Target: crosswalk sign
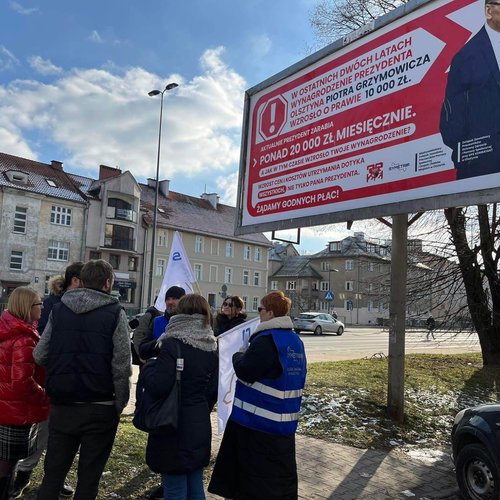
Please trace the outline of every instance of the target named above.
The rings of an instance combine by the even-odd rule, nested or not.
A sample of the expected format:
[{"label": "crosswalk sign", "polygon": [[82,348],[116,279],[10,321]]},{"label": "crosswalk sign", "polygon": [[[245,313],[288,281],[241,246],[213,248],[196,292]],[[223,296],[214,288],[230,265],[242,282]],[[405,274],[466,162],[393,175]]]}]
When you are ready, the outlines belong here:
[{"label": "crosswalk sign", "polygon": [[329,301],[330,301],[334,300],[334,293],[331,291],[329,290],[325,293],[324,300]]}]

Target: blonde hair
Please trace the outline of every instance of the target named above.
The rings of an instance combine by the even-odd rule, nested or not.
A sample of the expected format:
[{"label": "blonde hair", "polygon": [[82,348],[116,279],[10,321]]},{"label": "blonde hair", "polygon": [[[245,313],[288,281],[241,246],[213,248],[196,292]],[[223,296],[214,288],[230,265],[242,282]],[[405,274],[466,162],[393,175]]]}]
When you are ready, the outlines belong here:
[{"label": "blonde hair", "polygon": [[179,314],[188,314],[186,315],[200,314],[204,315],[206,319],[205,318],[204,326],[211,326],[213,323],[213,317],[210,306],[206,299],[202,296],[197,294],[185,294],[179,301],[177,307],[176,313]]},{"label": "blonde hair", "polygon": [[27,322],[31,322],[31,312],[33,304],[40,301],[40,295],[30,287],[22,286],[14,289],[10,295],[8,300],[7,309],[12,315]]}]

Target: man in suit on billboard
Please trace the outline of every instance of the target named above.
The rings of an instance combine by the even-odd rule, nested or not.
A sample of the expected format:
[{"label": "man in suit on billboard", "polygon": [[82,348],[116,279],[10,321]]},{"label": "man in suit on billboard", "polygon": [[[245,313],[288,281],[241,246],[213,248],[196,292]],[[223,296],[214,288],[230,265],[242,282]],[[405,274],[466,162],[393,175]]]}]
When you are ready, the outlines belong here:
[{"label": "man in suit on billboard", "polygon": [[452,149],[452,158],[457,171],[457,179],[461,179],[500,172],[500,71],[499,67],[500,53],[500,0],[485,0],[486,24],[454,57],[449,72],[444,103],[441,111],[440,130],[444,143]]}]

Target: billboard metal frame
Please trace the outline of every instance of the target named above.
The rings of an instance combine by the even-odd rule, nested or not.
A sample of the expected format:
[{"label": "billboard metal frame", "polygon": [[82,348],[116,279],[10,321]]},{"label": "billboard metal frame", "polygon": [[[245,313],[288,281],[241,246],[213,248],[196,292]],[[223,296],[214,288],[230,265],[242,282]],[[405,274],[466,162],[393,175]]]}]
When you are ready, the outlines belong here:
[{"label": "billboard metal frame", "polygon": [[411,1],[378,18],[369,27],[364,27],[338,40],[291,66],[278,73],[246,91],[245,95],[241,146],[237,204],[237,215],[235,223],[235,235],[267,231],[305,227],[395,215],[413,213],[446,208],[490,203],[500,201],[500,187],[448,194],[378,205],[374,214],[374,205],[370,206],[314,215],[287,218],[286,214],[279,220],[242,225],[243,211],[246,202],[245,195],[245,187],[248,174],[247,167],[247,159],[249,152],[249,133],[251,100],[254,95],[283,80],[292,76],[356,41],[423,7],[437,0],[409,0]]}]

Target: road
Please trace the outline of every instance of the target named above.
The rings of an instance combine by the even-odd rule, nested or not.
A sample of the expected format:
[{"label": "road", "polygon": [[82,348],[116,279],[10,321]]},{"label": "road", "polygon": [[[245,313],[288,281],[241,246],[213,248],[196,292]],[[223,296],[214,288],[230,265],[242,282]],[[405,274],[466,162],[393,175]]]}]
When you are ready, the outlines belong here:
[{"label": "road", "polygon": [[[381,354],[388,355],[389,336],[388,329],[356,327],[348,327],[342,336],[330,335],[316,336],[312,334],[304,333],[300,335],[305,345],[308,362],[329,361],[348,359],[357,359]],[[406,335],[405,353],[438,353],[447,354],[469,352],[479,352],[480,348],[477,335],[469,333],[445,332],[435,331],[435,340],[426,341],[426,330],[407,330]]]}]

